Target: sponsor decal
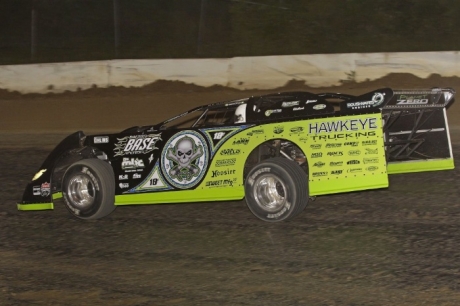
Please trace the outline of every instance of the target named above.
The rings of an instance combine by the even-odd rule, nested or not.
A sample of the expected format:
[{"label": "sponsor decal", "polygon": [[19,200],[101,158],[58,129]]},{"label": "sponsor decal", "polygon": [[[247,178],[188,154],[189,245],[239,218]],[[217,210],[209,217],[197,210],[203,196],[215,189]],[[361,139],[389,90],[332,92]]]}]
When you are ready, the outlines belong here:
[{"label": "sponsor decal", "polygon": [[235,145],[247,145],[249,141],[249,139],[247,138],[241,138],[237,140],[234,140],[232,144]]},{"label": "sponsor decal", "polygon": [[266,168],[262,168],[256,171],[249,177],[248,182],[251,186],[254,184],[254,181],[257,176],[262,173],[266,172],[270,172],[272,170],[268,167],[264,167]]},{"label": "sponsor decal", "polygon": [[300,137],[299,140],[300,141],[304,143],[306,143],[308,141],[308,137]]},{"label": "sponsor decal", "polygon": [[340,143],[328,143],[327,145],[326,143],[326,148],[339,148],[343,145]]},{"label": "sponsor decal", "polygon": [[239,105],[244,103],[247,99],[243,98],[244,99],[241,99],[229,102],[230,103],[225,103],[225,106]]},{"label": "sponsor decal", "polygon": [[277,134],[281,134],[284,130],[284,127],[280,126],[275,126],[277,127],[274,127],[273,133]]},{"label": "sponsor decal", "polygon": [[348,162],[347,160],[347,165],[355,165],[360,164],[360,161],[358,160],[349,160]]},{"label": "sponsor decal", "polygon": [[348,146],[357,147],[359,144],[359,142],[355,141],[353,142],[346,142],[345,141],[344,146]]},{"label": "sponsor decal", "polygon": [[299,134],[303,132],[304,130],[304,128],[300,126],[296,127],[294,127],[290,129],[290,135],[295,134]]},{"label": "sponsor decal", "polygon": [[42,197],[46,197],[50,195],[51,191],[51,184],[49,182],[45,182],[41,184],[40,189],[41,195]]},{"label": "sponsor decal", "polygon": [[95,136],[93,140],[94,144],[98,144],[109,143],[109,137],[107,136]]},{"label": "sponsor decal", "polygon": [[377,140],[364,140],[363,142],[362,140],[362,145],[364,146],[373,145],[377,145]]},{"label": "sponsor decal", "polygon": [[134,173],[132,177],[133,179],[137,179],[141,178],[141,175],[139,173],[135,173],[135,175]]},{"label": "sponsor decal", "polygon": [[312,149],[316,149],[314,150],[318,149],[321,149],[322,145],[320,144],[311,144],[310,147]]},{"label": "sponsor decal", "polygon": [[326,105],[324,104],[316,104],[318,105],[314,105],[313,108],[315,110],[321,110],[326,108]]},{"label": "sponsor decal", "polygon": [[177,134],[168,141],[163,150],[161,158],[162,167],[164,170],[166,180],[175,187],[184,189],[192,187],[198,183],[203,176],[208,162],[208,147],[202,135],[194,131],[184,131]]},{"label": "sponsor decal", "polygon": [[380,93],[375,93],[372,98],[371,101],[365,101],[351,102],[346,104],[347,106],[347,108],[356,109],[362,109],[374,107],[378,106],[383,103],[384,99],[384,94]]},{"label": "sponsor decal", "polygon": [[291,107],[299,105],[300,101],[286,101],[288,102],[283,102],[281,106],[283,108]]},{"label": "sponsor decal", "polygon": [[370,166],[365,169],[368,171],[372,171],[370,172],[378,170],[378,167],[376,166]]},{"label": "sponsor decal", "polygon": [[212,173],[211,177],[213,178],[218,177],[224,175],[231,175],[235,174],[236,170],[234,169],[227,168],[226,170],[213,170]]},{"label": "sponsor decal", "polygon": [[376,103],[378,103],[377,106],[381,104],[382,102],[383,104],[385,93],[381,94],[383,93],[375,93],[372,98],[372,102],[373,101]]},{"label": "sponsor decal", "polygon": [[[129,192],[138,192],[156,190],[167,190],[172,188],[167,184],[159,173],[160,173],[159,168],[159,162],[156,162],[155,166],[146,178],[136,187],[130,190]],[[137,174],[137,173],[133,175],[133,179],[136,178],[141,178],[136,176],[140,174]]]},{"label": "sponsor decal", "polygon": [[379,162],[379,158],[364,158],[363,160],[364,164],[374,163],[378,163]]},{"label": "sponsor decal", "polygon": [[368,132],[364,132],[344,133],[337,134],[315,135],[311,136],[314,141],[321,140],[336,140],[340,139],[341,140],[345,139],[346,141],[349,137],[350,138],[371,137],[376,135],[376,131],[372,131]]},{"label": "sponsor decal", "polygon": [[352,169],[348,169],[347,172],[350,173],[357,173],[362,172],[362,168],[350,168]]},{"label": "sponsor decal", "polygon": [[213,139],[216,140],[220,140],[225,136],[226,132],[217,132],[213,134],[215,135],[214,136]]},{"label": "sponsor decal", "polygon": [[34,181],[41,177],[47,170],[48,169],[42,169],[40,170],[33,176],[32,181]]},{"label": "sponsor decal", "polygon": [[367,148],[365,148],[366,152],[365,154],[367,155],[374,154],[378,154],[378,148],[373,149]]},{"label": "sponsor decal", "polygon": [[306,100],[305,104],[314,103],[318,101],[319,100]]},{"label": "sponsor decal", "polygon": [[338,132],[355,131],[371,129],[377,129],[377,118],[367,118],[363,119],[359,118],[360,119],[353,119],[339,120],[327,122],[315,123],[309,123],[309,133],[312,134]]},{"label": "sponsor decal", "polygon": [[130,170],[143,169],[145,166],[143,160],[139,158],[128,158],[124,157],[122,162],[121,165],[122,170]]},{"label": "sponsor decal", "polygon": [[336,157],[339,156],[343,156],[343,152],[341,151],[330,151],[332,152],[328,152],[327,155],[328,156]]},{"label": "sponsor decal", "polygon": [[247,133],[248,136],[250,136],[264,134],[264,130],[262,129],[255,129]]},{"label": "sponsor decal", "polygon": [[327,176],[328,172],[313,172],[312,175],[314,177],[320,177]]},{"label": "sponsor decal", "polygon": [[236,182],[236,178],[232,179],[227,179],[219,180],[207,181],[206,183],[206,187],[211,187],[209,188],[218,187],[233,187],[233,183]]},{"label": "sponsor decal", "polygon": [[115,144],[114,153],[115,153],[114,157],[128,155],[146,154],[151,152],[159,148],[155,146],[157,141],[161,140],[161,134],[147,134],[145,135],[134,135],[128,136],[121,138],[117,138],[118,142]]},{"label": "sponsor decal", "polygon": [[350,150],[349,152],[348,150],[348,155],[351,156],[358,156],[362,153],[361,152],[360,150]]},{"label": "sponsor decal", "polygon": [[312,153],[311,158],[318,158],[322,157],[323,152],[322,154],[322,152],[317,152],[319,153]]},{"label": "sponsor decal", "polygon": [[41,194],[41,190],[39,185],[35,185],[37,186],[33,186],[33,195],[36,196],[42,195]]},{"label": "sponsor decal", "polygon": [[333,170],[332,172],[331,170],[331,175],[338,175],[342,174],[343,170]]},{"label": "sponsor decal", "polygon": [[160,182],[161,181],[157,178],[149,178],[151,179],[147,180],[149,186],[153,187],[154,186],[158,186]]},{"label": "sponsor decal", "polygon": [[128,175],[126,174],[122,175],[119,175],[119,180],[127,180],[128,179]]},{"label": "sponsor decal", "polygon": [[293,111],[298,111],[303,110],[306,108],[304,107],[295,107],[294,106]]},{"label": "sponsor decal", "polygon": [[269,110],[265,111],[265,116],[267,116],[267,117],[271,115],[272,114],[277,113],[281,113],[282,111],[282,109],[272,109],[274,110]]},{"label": "sponsor decal", "polygon": [[87,167],[83,167],[82,170],[82,172],[88,175],[91,179],[93,183],[96,190],[99,190],[99,186],[98,182],[96,178],[92,173]]},{"label": "sponsor decal", "polygon": [[320,161],[315,163],[314,162],[313,167],[319,167],[319,168],[324,166],[325,164],[326,163]]},{"label": "sponsor decal", "polygon": [[149,165],[153,160],[154,158],[153,153],[152,153],[148,159],[149,161]]},{"label": "sponsor decal", "polygon": [[216,160],[215,166],[218,167],[229,166],[233,166],[235,164],[236,160],[236,158],[232,158],[230,159]]},{"label": "sponsor decal", "polygon": [[222,149],[224,150],[220,151],[220,155],[226,156],[233,155],[239,155],[241,151],[240,149],[235,149],[229,148],[231,149]]},{"label": "sponsor decal", "polygon": [[423,104],[428,104],[429,100],[426,95],[400,95],[399,99],[397,101],[397,105],[404,105]]},{"label": "sponsor decal", "polygon": [[343,165],[343,161],[336,162],[332,161],[331,161],[329,165],[332,167],[341,166]]},{"label": "sponsor decal", "polygon": [[122,190],[123,189],[129,188],[129,184],[127,183],[120,183],[119,186]]},{"label": "sponsor decal", "polygon": [[274,214],[267,214],[267,218],[272,219],[277,218],[283,214],[290,209],[291,205],[291,203],[290,203],[286,201],[286,202],[283,208],[278,212]]},{"label": "sponsor decal", "polygon": [[216,151],[223,143],[230,138],[235,134],[242,129],[246,128],[248,126],[239,126],[241,127],[229,128],[214,128],[202,129],[201,132],[203,132],[208,141],[209,148],[211,149],[211,155],[209,156],[213,156]]}]

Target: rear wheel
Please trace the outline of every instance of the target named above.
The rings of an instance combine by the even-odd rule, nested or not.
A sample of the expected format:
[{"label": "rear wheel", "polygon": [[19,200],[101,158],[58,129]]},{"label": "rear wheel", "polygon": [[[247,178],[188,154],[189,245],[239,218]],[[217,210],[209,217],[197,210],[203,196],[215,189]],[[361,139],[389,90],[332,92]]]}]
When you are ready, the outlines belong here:
[{"label": "rear wheel", "polygon": [[69,211],[76,217],[83,219],[96,219],[104,217],[110,214],[115,208],[114,202],[115,186],[114,174],[111,165],[98,159],[84,159],[73,164],[69,167],[64,176],[62,187],[64,201]]},{"label": "rear wheel", "polygon": [[295,162],[279,157],[268,159],[260,163],[253,167],[246,178],[245,185],[245,189],[246,203],[253,214],[264,221],[274,222],[286,220],[293,218],[303,211],[308,202],[308,176],[300,166]]}]

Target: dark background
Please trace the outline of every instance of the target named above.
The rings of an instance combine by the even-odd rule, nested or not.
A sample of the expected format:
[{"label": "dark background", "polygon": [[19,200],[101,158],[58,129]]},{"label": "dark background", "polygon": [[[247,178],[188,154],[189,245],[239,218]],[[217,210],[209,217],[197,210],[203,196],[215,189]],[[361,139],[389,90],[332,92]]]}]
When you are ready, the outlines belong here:
[{"label": "dark background", "polygon": [[37,0],[0,0],[0,64],[11,64],[92,60],[152,58],[195,58],[328,53],[422,51],[459,50],[460,24],[460,1],[452,0],[248,0]]}]

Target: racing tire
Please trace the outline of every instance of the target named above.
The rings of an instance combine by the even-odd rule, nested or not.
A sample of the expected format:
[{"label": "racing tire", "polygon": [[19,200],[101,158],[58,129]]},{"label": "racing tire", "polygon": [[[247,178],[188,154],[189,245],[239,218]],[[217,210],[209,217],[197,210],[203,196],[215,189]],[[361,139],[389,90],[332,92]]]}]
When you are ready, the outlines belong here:
[{"label": "racing tire", "polygon": [[65,205],[72,215],[81,219],[100,219],[110,214],[115,208],[114,202],[115,186],[114,172],[110,164],[104,161],[97,159],[83,159],[71,165],[67,170],[64,176],[62,184],[62,192]]},{"label": "racing tire", "polygon": [[308,183],[308,177],[304,170],[295,162],[281,157],[277,157],[263,161],[252,168],[245,180],[245,199],[248,206],[252,213],[261,220],[272,222],[285,221],[293,218],[302,212],[305,208],[309,200]]}]

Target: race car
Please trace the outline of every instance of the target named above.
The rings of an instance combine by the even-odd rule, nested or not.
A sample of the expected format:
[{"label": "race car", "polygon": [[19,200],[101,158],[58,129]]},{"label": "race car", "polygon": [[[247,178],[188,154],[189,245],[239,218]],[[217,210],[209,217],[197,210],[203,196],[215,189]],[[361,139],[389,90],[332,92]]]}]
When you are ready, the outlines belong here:
[{"label": "race car", "polygon": [[25,189],[22,200],[18,205],[18,210],[35,210],[54,209],[53,201],[62,197],[67,208],[73,216],[83,219],[97,219],[108,215],[118,206],[125,205],[240,200],[244,198],[251,212],[257,217],[265,221],[273,222],[291,219],[303,211],[310,199],[315,196],[388,187],[388,174],[397,173],[454,169],[454,163],[445,110],[454,102],[455,90],[447,88],[436,88],[424,90],[396,90],[382,88],[358,96],[336,93],[283,92],[215,103],[198,107],[154,125],[132,127],[115,134],[86,135],[80,131],[68,136],[51,152]]}]

